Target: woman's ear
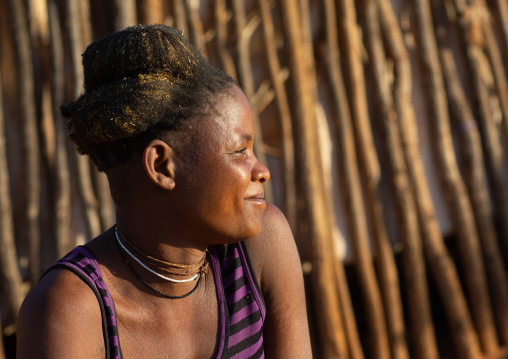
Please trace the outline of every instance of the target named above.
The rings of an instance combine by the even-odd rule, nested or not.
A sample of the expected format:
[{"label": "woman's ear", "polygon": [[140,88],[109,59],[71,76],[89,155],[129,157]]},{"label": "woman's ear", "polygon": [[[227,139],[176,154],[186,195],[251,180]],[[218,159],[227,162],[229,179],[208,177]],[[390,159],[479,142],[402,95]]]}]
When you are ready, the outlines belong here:
[{"label": "woman's ear", "polygon": [[174,162],[174,152],[170,146],[166,142],[157,139],[150,142],[144,150],[142,159],[145,172],[151,181],[162,189],[172,190],[175,186],[175,182],[174,177],[175,173]]}]

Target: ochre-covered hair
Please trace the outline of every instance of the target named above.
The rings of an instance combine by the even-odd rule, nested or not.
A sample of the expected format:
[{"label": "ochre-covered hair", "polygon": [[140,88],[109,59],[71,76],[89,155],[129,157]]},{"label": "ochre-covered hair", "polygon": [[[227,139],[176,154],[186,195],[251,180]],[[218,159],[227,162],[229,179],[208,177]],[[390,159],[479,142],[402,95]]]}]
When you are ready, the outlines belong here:
[{"label": "ochre-covered hair", "polygon": [[184,120],[202,115],[213,105],[214,95],[228,90],[235,82],[226,74],[210,65],[195,47],[176,30],[166,25],[144,25],[127,28],[114,33],[89,45],[83,55],[85,93],[80,96],[76,101],[61,107],[62,114],[67,118],[66,125],[70,137],[75,143],[79,152],[90,156],[101,172],[129,159],[135,151],[142,150],[152,139],[160,138],[164,133],[177,129]]}]

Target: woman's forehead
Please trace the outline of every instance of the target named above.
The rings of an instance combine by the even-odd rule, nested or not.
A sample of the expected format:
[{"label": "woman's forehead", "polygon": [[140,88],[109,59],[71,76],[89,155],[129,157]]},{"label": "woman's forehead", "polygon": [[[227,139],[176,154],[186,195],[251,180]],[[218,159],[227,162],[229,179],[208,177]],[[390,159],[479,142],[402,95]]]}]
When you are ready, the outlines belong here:
[{"label": "woman's forehead", "polygon": [[218,95],[216,100],[213,105],[208,111],[204,111],[202,116],[188,120],[183,126],[184,136],[195,141],[201,138],[214,138],[221,139],[221,137],[253,137],[252,109],[246,97],[238,87],[235,86],[226,93]]}]

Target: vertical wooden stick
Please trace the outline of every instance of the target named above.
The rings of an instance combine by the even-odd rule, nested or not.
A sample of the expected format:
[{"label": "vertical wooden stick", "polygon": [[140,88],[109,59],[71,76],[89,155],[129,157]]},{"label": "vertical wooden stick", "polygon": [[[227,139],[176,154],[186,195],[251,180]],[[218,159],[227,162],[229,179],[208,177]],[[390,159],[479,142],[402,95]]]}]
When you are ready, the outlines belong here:
[{"label": "vertical wooden stick", "polygon": [[394,107],[392,95],[386,77],[386,61],[381,38],[381,29],[377,12],[377,4],[373,1],[368,1],[364,3],[365,15],[365,24],[368,42],[368,47],[377,89],[378,100],[381,111],[381,116],[383,135],[386,139],[386,148],[389,159],[390,178],[395,198],[396,214],[400,239],[404,245],[403,260],[403,278],[406,289],[409,315],[410,340],[417,358],[437,358],[437,348],[431,316],[424,262],[420,239],[418,216],[409,176],[404,157],[398,115]]},{"label": "vertical wooden stick", "polygon": [[433,24],[430,5],[428,0],[415,0],[415,7],[424,69],[427,76],[427,86],[431,111],[430,118],[432,138],[434,139],[434,149],[437,163],[442,174],[441,178],[444,192],[446,196],[458,236],[458,241],[468,296],[471,300],[471,305],[474,322],[478,330],[481,346],[488,355],[497,352],[498,347],[488,291],[487,289],[485,272],[478,235],[470,202],[464,183],[458,169],[451,136],[448,111],[448,107]]},{"label": "vertical wooden stick", "polygon": [[51,42],[50,40],[51,63],[53,114],[55,134],[55,162],[54,173],[52,174],[55,192],[54,194],[55,208],[55,239],[56,243],[54,257],[59,258],[65,254],[71,248],[70,235],[70,223],[71,201],[70,178],[66,140],[65,124],[59,109],[64,102],[64,88],[65,82],[64,78],[63,47],[62,37],[56,0],[48,0],[48,14]]},{"label": "vertical wooden stick", "polygon": [[476,123],[467,99],[460,85],[460,81],[456,71],[452,53],[447,49],[441,49],[441,56],[450,102],[450,108],[455,120],[459,123],[462,159],[465,182],[468,188],[483,249],[487,274],[489,280],[495,313],[495,318],[498,325],[500,339],[505,342],[506,338],[508,291],[507,285],[508,280],[504,264],[500,255],[494,223],[493,222],[484,163],[480,137]]},{"label": "vertical wooden stick", "polygon": [[355,5],[352,0],[340,0],[339,13],[343,31],[346,49],[344,53],[347,63],[347,67],[350,71],[348,84],[355,137],[357,144],[360,168],[365,184],[367,208],[369,212],[370,226],[372,233],[381,292],[383,299],[384,308],[392,358],[397,359],[407,359],[409,355],[405,335],[406,336],[399,285],[399,279],[392,249],[388,238],[379,191],[380,170],[376,150],[374,146],[371,126],[369,120],[362,59],[362,45],[357,23]]},{"label": "vertical wooden stick", "polygon": [[175,20],[175,26],[178,30],[182,31],[183,35],[187,38],[189,38],[189,33],[187,21],[187,18],[185,14],[185,7],[183,1],[186,1],[184,0],[175,0],[171,3],[173,3],[174,14]]},{"label": "vertical wooden stick", "polygon": [[[502,27],[502,41],[504,45],[505,62],[506,60],[506,56],[508,53],[508,3],[504,0],[495,0],[497,10],[497,14],[499,17],[500,21],[499,21]],[[504,136],[505,141],[508,141],[508,117],[503,117],[502,129]]]},{"label": "vertical wooden stick", "polygon": [[[2,82],[0,77],[0,254],[0,285],[5,296],[6,308],[11,321],[15,322],[17,318],[18,312],[23,299],[23,294],[21,290],[22,280],[19,269],[14,234],[14,227],[12,215],[12,205],[9,184],[9,173],[7,163],[7,153],[5,137],[4,116],[2,89]],[[1,331],[0,335],[4,335]],[[0,346],[0,350],[4,349]]]},{"label": "vertical wooden stick", "polygon": [[115,14],[114,22],[116,30],[120,30],[130,26],[136,25],[137,23],[136,4],[136,0],[114,0]]},{"label": "vertical wooden stick", "polygon": [[[459,15],[459,22],[462,31],[469,32],[464,38],[465,51],[471,71],[479,108],[479,115],[478,123],[480,131],[484,138],[485,158],[492,186],[494,209],[494,217],[499,228],[501,243],[505,243],[508,239],[508,223],[503,222],[508,219],[508,192],[505,185],[503,169],[503,153],[499,134],[494,123],[490,106],[489,88],[483,75],[491,71],[485,60],[481,43],[476,42],[471,34],[477,29],[478,40],[486,43],[493,67],[495,77],[499,77],[496,81],[503,116],[507,115],[503,107],[508,95],[506,85],[499,82],[506,78],[499,56],[488,21],[486,9],[480,3],[473,1],[472,7],[467,7],[463,1],[456,0],[455,4]],[[487,223],[482,219],[477,222],[484,256],[487,275],[490,284],[493,307],[498,325],[500,339],[502,343],[508,343],[508,288],[503,260],[500,254],[495,233],[491,235],[487,232],[481,231]],[[478,191],[473,190],[472,196],[478,195]],[[508,102],[505,109],[508,113]]]},{"label": "vertical wooden stick", "polygon": [[[344,312],[349,314],[353,313],[350,299],[342,300],[338,295],[349,297],[349,291],[342,264],[338,263],[335,256],[332,233],[332,226],[329,215],[330,207],[326,202],[328,194],[323,193],[325,187],[322,177],[323,172],[317,139],[314,102],[315,89],[308,89],[313,80],[313,67],[308,67],[305,57],[312,54],[304,54],[307,49],[301,46],[302,40],[300,14],[293,0],[281,0],[284,27],[287,37],[287,46],[290,57],[290,76],[293,99],[296,110],[294,120],[297,148],[304,149],[296,151],[296,161],[301,167],[301,195],[305,205],[306,220],[299,220],[298,235],[311,241],[313,252],[313,263],[312,276],[314,285],[311,289],[314,295],[315,309],[318,325],[319,352],[323,358],[342,357],[347,357],[347,349],[344,345],[344,332],[341,315],[341,305]],[[354,316],[348,315],[349,322],[345,323],[346,328],[353,331],[346,330],[346,334],[358,338]],[[330,282],[330,278],[336,278],[338,283]],[[358,339],[353,343],[359,343]]]},{"label": "vertical wooden stick", "polygon": [[228,23],[229,19],[228,12],[226,5],[226,0],[216,0],[214,3],[215,25],[218,52],[223,71],[235,79],[237,79],[236,68],[234,62],[230,53],[227,47],[228,31]]},{"label": "vertical wooden stick", "polygon": [[29,248],[29,277],[34,284],[39,278],[40,272],[40,239],[39,226],[40,190],[40,174],[38,129],[35,109],[34,78],[32,58],[28,28],[26,16],[26,12],[23,1],[9,0],[9,4],[12,17],[12,28],[16,46],[15,47],[16,54],[19,65],[18,72],[18,78],[20,105],[20,112],[23,123],[23,134],[25,157],[25,174],[27,181],[27,193],[26,214]]},{"label": "vertical wooden stick", "polygon": [[266,46],[268,64],[272,83],[276,94],[276,100],[279,111],[282,133],[284,177],[285,206],[284,212],[292,229],[296,229],[296,197],[294,161],[294,147],[293,132],[291,120],[291,115],[283,77],[282,79],[280,65],[277,54],[277,50],[275,42],[275,32],[269,4],[266,0],[258,0],[258,5],[261,11],[264,38]]},{"label": "vertical wooden stick", "polygon": [[388,1],[382,0],[379,4],[379,17],[386,39],[387,49],[394,62],[395,75],[394,90],[394,100],[398,115],[401,134],[408,170],[414,189],[424,252],[429,264],[428,268],[437,286],[441,299],[445,306],[449,323],[458,353],[463,358],[477,358],[480,351],[477,337],[471,322],[470,316],[455,265],[447,250],[441,234],[430,192],[418,147],[417,131],[413,106],[411,101],[412,79],[411,68],[408,55],[397,20]]},{"label": "vertical wooden stick", "polygon": [[0,359],[6,359],[6,355],[5,350],[3,339],[3,330],[1,322],[1,319],[0,322]]},{"label": "vertical wooden stick", "polygon": [[326,38],[326,60],[333,100],[337,107],[335,111],[338,136],[339,156],[339,161],[344,182],[344,192],[346,205],[348,212],[348,222],[352,245],[354,249],[355,262],[360,286],[362,291],[369,330],[369,346],[378,358],[390,358],[390,348],[381,297],[370,252],[366,221],[357,163],[356,153],[350,112],[340,65],[336,18],[336,11],[334,0],[324,0],[323,5],[325,16]]},{"label": "vertical wooden stick", "polygon": [[[504,171],[503,169],[507,153],[503,151],[501,142],[502,132],[504,129],[506,137],[505,138],[508,142],[508,87],[506,73],[503,66],[502,57],[496,41],[488,11],[483,3],[477,0],[473,0],[474,7],[483,15],[478,19],[481,23],[482,31],[493,74],[493,78],[502,113],[502,121],[500,132],[496,130],[496,126],[489,126],[492,130],[492,136],[488,139],[489,143],[486,148],[490,153],[490,160],[492,187],[494,194],[493,199],[495,207],[494,215],[497,226],[499,229],[500,242],[506,244],[505,252],[507,255],[505,259],[508,260],[508,190],[505,182]],[[508,336],[504,335],[505,343]],[[474,66],[481,66],[478,62]]]},{"label": "vertical wooden stick", "polygon": [[[237,51],[239,75],[240,83],[248,99],[252,101],[255,95],[255,88],[253,76],[252,66],[250,58],[250,41],[255,28],[255,23],[252,22],[248,24],[245,15],[244,0],[233,0],[234,17],[238,39],[237,40]],[[255,137],[254,148],[256,155],[263,164],[268,165],[265,153],[263,149],[263,138],[262,129],[259,120],[259,115],[253,105],[252,112],[253,112],[254,134]],[[273,196],[272,183],[269,181],[264,183],[265,197],[268,201],[273,202]]]},{"label": "vertical wooden stick", "polygon": [[[98,202],[94,194],[91,176],[90,162],[88,158],[75,152],[78,174],[79,191],[86,218],[87,229],[88,233],[84,236],[90,239],[98,235],[101,231],[100,219],[98,212]],[[70,41],[70,52],[72,59],[71,67],[72,71],[73,97],[76,98],[80,95],[82,90],[83,72],[81,65],[81,54],[84,50],[84,48],[77,2],[73,0],[67,0],[67,17],[69,20],[68,28]]]},{"label": "vertical wooden stick", "polygon": [[203,25],[201,19],[199,15],[199,3],[193,0],[184,0],[184,4],[186,16],[190,27],[190,38],[192,43],[198,48],[205,58],[207,57],[206,43],[204,34]]},{"label": "vertical wooden stick", "polygon": [[137,10],[138,14],[139,22],[143,24],[160,24],[164,23],[164,17],[163,0],[139,0]]}]

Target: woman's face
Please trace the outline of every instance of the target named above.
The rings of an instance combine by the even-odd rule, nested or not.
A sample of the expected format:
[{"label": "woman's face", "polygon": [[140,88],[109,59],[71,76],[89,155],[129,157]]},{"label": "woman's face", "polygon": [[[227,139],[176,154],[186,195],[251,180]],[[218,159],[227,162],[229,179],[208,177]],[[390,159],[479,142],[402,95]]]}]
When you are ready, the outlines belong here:
[{"label": "woman's face", "polygon": [[178,196],[181,210],[180,215],[191,231],[198,235],[205,233],[210,244],[231,242],[255,236],[261,231],[263,212],[266,206],[263,185],[270,177],[268,169],[258,161],[253,151],[254,132],[251,107],[243,92],[235,85],[227,93],[219,96],[208,117],[190,121],[185,130],[188,136],[183,147],[184,151],[176,151],[176,167],[174,195]]}]

